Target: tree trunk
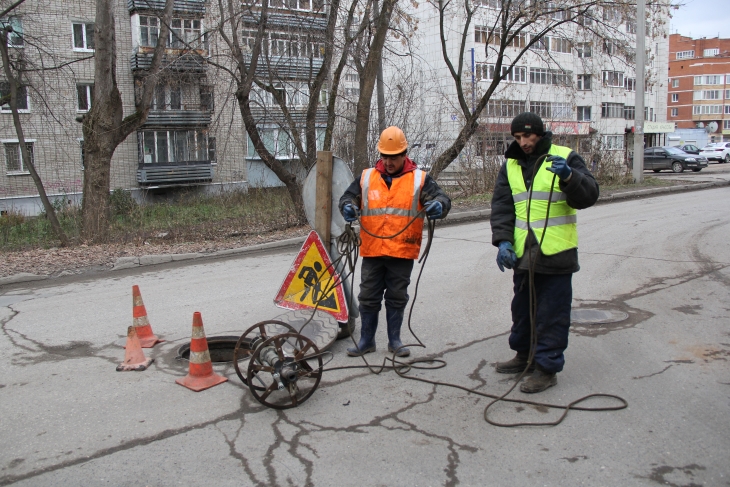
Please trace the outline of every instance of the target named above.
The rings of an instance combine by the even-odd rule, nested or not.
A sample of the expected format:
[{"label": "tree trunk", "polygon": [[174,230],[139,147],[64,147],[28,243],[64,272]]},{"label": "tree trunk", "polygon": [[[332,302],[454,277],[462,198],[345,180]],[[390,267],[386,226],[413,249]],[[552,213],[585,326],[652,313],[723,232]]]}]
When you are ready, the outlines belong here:
[{"label": "tree trunk", "polygon": [[47,196],[41,179],[36,170],[25,141],[24,133],[17,108],[17,97],[18,83],[12,72],[10,64],[7,42],[8,30],[3,28],[0,43],[4,72],[9,84],[10,90],[10,104],[13,120],[17,135],[23,163],[27,167],[36,186],[45,211],[53,232],[60,241],[61,246],[69,246],[69,241],[67,236],[61,227],[54,209]]}]

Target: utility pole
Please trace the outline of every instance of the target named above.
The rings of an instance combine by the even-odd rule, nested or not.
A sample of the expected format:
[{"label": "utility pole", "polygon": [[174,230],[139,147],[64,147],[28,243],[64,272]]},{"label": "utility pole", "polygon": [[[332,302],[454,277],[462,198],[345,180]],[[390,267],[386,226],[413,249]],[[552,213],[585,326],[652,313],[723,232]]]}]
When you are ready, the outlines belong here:
[{"label": "utility pole", "polygon": [[637,4],[636,55],[636,81],[635,104],[634,144],[633,165],[633,178],[635,183],[639,183],[643,182],[644,142],[645,80],[645,0],[637,0]]},{"label": "utility pole", "polygon": [[[378,114],[378,123],[380,132],[384,131],[387,127],[386,126],[385,103],[384,98],[384,84],[383,79],[382,56],[378,60],[378,68],[376,81]],[[379,1],[374,0],[375,23],[377,24],[377,20],[379,16]]]}]

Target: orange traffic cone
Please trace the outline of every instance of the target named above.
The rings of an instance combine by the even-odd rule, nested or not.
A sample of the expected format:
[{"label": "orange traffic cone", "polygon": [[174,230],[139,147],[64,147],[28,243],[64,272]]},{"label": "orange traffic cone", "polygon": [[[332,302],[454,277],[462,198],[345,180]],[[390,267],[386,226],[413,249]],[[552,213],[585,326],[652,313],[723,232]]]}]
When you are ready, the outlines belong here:
[{"label": "orange traffic cone", "polygon": [[152,329],[147,317],[147,313],[141,295],[138,285],[133,285],[133,324],[136,330],[142,348],[152,348],[156,343],[165,341],[153,334]]},{"label": "orange traffic cone", "polygon": [[135,327],[133,326],[129,326],[125,353],[125,361],[116,368],[117,371],[145,371],[154,360],[153,358],[146,358],[140,344]]},{"label": "orange traffic cone", "polygon": [[194,312],[193,318],[192,335],[190,346],[189,374],[183,378],[177,379],[177,383],[197,392],[210,388],[228,380],[228,379],[213,372],[211,359],[203,326],[202,318],[200,312]]}]

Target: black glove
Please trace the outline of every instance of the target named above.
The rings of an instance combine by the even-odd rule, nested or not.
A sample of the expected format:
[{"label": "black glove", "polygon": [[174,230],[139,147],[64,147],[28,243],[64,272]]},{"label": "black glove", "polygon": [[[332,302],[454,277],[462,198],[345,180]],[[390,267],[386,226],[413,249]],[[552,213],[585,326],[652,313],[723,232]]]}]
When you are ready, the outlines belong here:
[{"label": "black glove", "polygon": [[511,243],[507,241],[503,241],[499,243],[499,249],[496,261],[500,270],[504,273],[504,268],[510,269],[514,268],[517,262],[517,257],[515,252]]},{"label": "black glove", "polygon": [[433,220],[442,218],[443,206],[439,201],[433,200],[426,203],[425,208],[428,218]]},{"label": "black glove", "polygon": [[348,203],[343,206],[342,210],[342,214],[344,218],[347,222],[352,222],[357,221],[359,214],[359,210],[352,204]]}]

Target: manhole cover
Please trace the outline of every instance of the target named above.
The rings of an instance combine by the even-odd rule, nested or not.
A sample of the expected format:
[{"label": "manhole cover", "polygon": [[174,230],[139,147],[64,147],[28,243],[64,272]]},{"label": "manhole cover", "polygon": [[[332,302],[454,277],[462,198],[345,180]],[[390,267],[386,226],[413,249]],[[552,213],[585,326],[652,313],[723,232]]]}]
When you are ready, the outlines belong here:
[{"label": "manhole cover", "polygon": [[625,320],[629,317],[629,313],[619,310],[603,309],[581,308],[579,309],[571,309],[571,321],[573,324],[592,325],[621,322]]},{"label": "manhole cover", "polygon": [[[222,363],[233,362],[233,355],[236,344],[240,337],[236,336],[215,336],[207,338],[208,347],[212,363]],[[182,359],[189,360],[190,354],[190,342],[178,348],[178,357]]]}]

